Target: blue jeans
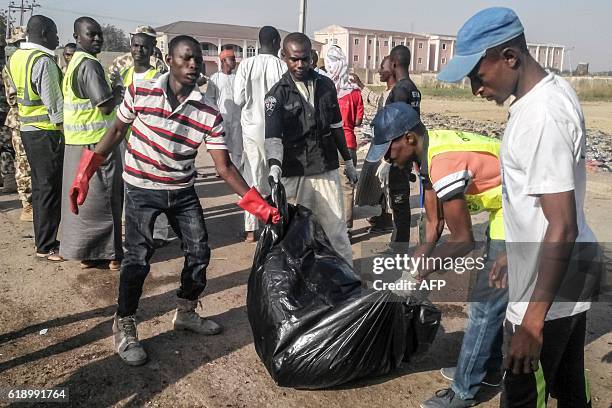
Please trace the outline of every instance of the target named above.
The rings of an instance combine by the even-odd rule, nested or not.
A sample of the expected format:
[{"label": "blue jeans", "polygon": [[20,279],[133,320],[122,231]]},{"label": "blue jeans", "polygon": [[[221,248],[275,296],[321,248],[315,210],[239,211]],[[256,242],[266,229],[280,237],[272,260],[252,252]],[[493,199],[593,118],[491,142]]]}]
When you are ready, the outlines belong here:
[{"label": "blue jeans", "polygon": [[492,240],[487,237],[487,244],[485,268],[477,272],[476,281],[470,295],[470,301],[468,309],[468,324],[465,332],[454,378],[452,388],[460,399],[473,399],[480,387],[481,383],[488,371],[496,372],[501,369],[502,361],[503,325],[508,299],[508,289],[497,289],[488,287],[488,274],[498,255],[506,251],[504,240]]},{"label": "blue jeans", "polygon": [[125,206],[125,253],[121,267],[118,304],[118,316],[123,317],[135,314],[137,309],[143,286],[150,269],[150,260],[154,252],[153,239],[153,230],[156,218],[162,213],[166,214],[170,224],[182,242],[182,249],[185,255],[185,260],[181,275],[181,283],[177,293],[178,298],[196,300],[206,287],[206,270],[210,257],[210,249],[207,242],[208,238],[202,208],[194,187],[177,190],[156,190],[139,188],[126,183]]}]

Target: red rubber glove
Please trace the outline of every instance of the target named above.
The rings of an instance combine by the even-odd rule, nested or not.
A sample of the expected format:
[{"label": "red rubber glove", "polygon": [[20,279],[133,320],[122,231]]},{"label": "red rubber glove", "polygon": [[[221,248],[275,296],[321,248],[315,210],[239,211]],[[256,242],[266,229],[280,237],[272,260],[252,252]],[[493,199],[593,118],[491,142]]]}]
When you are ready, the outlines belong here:
[{"label": "red rubber glove", "polygon": [[105,157],[85,148],[81,157],[76,175],[69,192],[70,207],[72,212],[78,215],[78,206],[83,204],[88,194],[89,181],[96,171],[105,160]]},{"label": "red rubber glove", "polygon": [[238,205],[245,210],[260,219],[262,222],[267,223],[271,221],[274,225],[280,221],[280,214],[278,209],[268,204],[254,187],[250,187],[252,188],[239,200]]}]

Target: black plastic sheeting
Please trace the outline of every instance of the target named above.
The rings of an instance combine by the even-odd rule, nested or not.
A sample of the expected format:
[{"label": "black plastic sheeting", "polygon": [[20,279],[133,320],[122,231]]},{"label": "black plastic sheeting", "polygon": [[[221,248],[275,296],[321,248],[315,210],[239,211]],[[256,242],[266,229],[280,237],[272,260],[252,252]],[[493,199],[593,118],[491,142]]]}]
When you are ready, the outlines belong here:
[{"label": "black plastic sheeting", "polygon": [[379,376],[390,372],[416,352],[425,351],[434,339],[440,323],[441,314],[435,306],[418,302],[412,299],[405,300],[388,291],[363,290],[361,282],[347,262],[333,250],[321,227],[310,210],[301,206],[287,206],[282,185],[273,186],[273,198],[282,215],[281,223],[266,226],[260,238],[248,284],[247,307],[249,320],[253,333],[256,351],[272,377],[281,386],[311,389],[326,388],[346,383],[359,378]]}]

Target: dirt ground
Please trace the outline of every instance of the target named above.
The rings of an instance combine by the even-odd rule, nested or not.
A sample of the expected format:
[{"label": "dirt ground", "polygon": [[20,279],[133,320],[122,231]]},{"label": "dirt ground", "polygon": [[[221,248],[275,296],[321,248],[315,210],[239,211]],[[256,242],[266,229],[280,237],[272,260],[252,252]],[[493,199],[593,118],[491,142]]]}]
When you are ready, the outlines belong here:
[{"label": "dirt ground", "polygon": [[[476,98],[470,99],[454,99],[432,98],[424,95],[422,103],[422,108],[423,112],[435,112],[455,116],[459,116],[476,121],[487,121],[506,122],[508,114],[507,107],[499,107],[492,103],[485,100]],[[582,102],[587,128],[592,129],[599,130],[609,135],[612,135],[612,106],[612,102],[605,102]]]},{"label": "dirt ground", "polygon": [[[209,156],[203,152],[198,159],[200,176],[196,184],[204,207],[212,251],[208,285],[202,299],[204,313],[213,317],[226,328],[222,334],[212,337],[173,332],[171,322],[182,259],[177,239],[155,254],[139,311],[139,335],[151,359],[143,368],[125,367],[112,349],[111,318],[115,310],[118,274],[107,270],[80,270],[76,261],[54,264],[38,261],[34,255],[31,224],[19,222],[19,202],[15,194],[0,196],[0,294],[0,387],[65,387],[69,389],[71,406],[248,407],[414,407],[448,384],[439,374],[439,368],[455,364],[466,321],[466,304],[439,304],[444,313],[442,326],[430,351],[387,377],[366,380],[330,390],[310,391],[281,388],[275,385],[256,355],[245,306],[247,281],[256,245],[243,243],[238,236],[243,224],[242,215],[234,204],[236,198],[214,173]],[[609,408],[612,401],[611,303],[596,303],[590,312],[587,337],[586,360],[595,407]],[[609,213],[612,202],[612,176],[608,174],[589,174],[587,219],[601,242],[612,242]],[[363,242],[385,242],[389,235],[367,236],[364,217],[373,213],[373,208],[357,210],[354,251],[358,255]],[[495,407],[499,405],[498,389],[483,388],[483,407]],[[487,105],[453,103],[452,109],[480,113]],[[428,109],[434,109],[433,101],[428,101]],[[452,105],[441,102],[440,108]]]}]

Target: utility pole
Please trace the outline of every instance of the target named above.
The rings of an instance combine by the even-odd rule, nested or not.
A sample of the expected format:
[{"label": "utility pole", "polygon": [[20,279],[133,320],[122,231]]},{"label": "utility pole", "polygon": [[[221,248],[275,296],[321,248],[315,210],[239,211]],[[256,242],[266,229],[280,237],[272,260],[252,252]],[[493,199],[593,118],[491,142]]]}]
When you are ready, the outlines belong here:
[{"label": "utility pole", "polygon": [[298,31],[304,33],[305,33],[306,27],[306,16],[307,4],[307,0],[300,0],[299,24]]},{"label": "utility pole", "polygon": [[41,7],[36,1],[38,0],[20,0],[20,5],[15,4],[14,0],[9,3],[7,18],[7,31],[11,31],[9,26],[13,20],[11,17],[11,13],[19,13],[19,26],[23,26],[25,22],[24,21],[24,16],[28,17],[27,16],[27,12],[30,11],[30,18],[34,13],[35,7]]}]

